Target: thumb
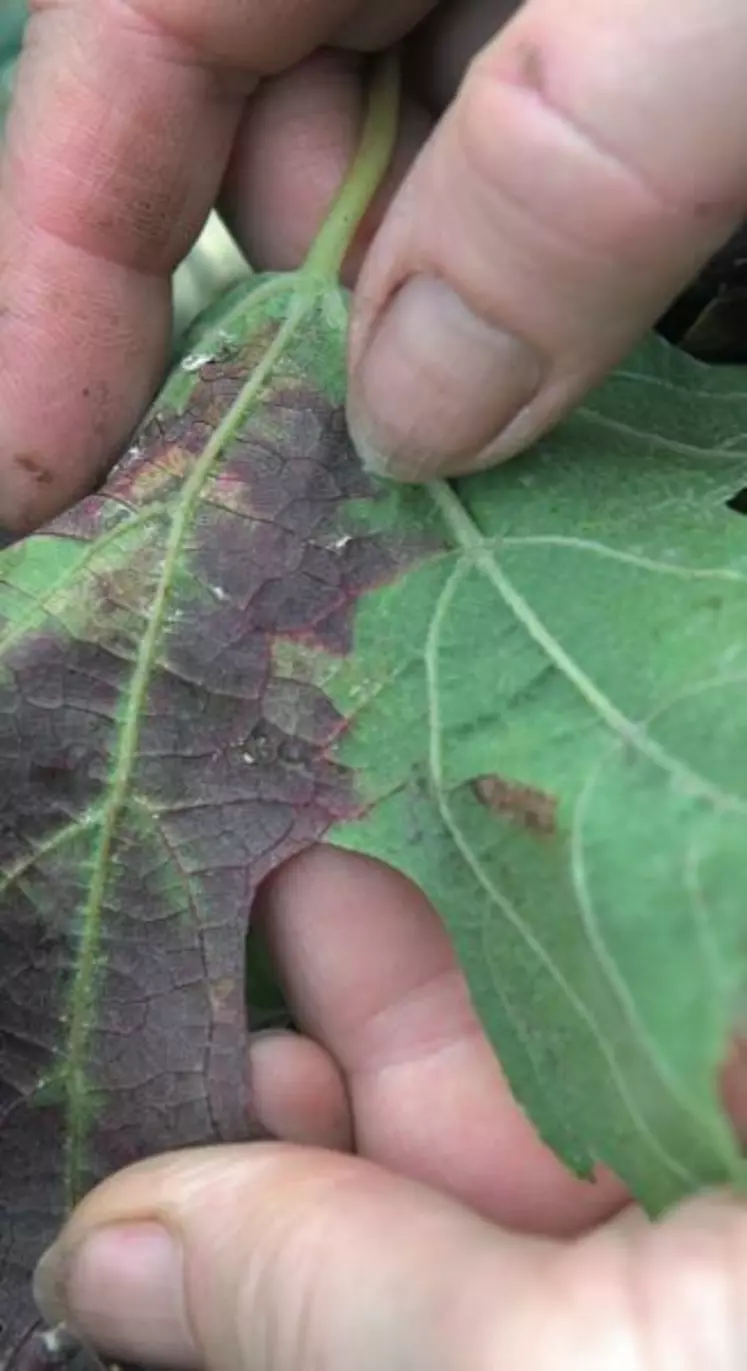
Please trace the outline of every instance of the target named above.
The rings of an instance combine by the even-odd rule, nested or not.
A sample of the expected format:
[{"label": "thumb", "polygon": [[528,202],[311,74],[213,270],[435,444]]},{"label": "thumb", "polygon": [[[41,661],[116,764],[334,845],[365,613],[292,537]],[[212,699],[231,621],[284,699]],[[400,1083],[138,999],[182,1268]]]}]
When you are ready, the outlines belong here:
[{"label": "thumb", "polygon": [[477,470],[514,455],[551,426],[613,367],[738,224],[747,205],[744,129],[747,125],[747,8],[742,0],[575,0],[528,0],[476,60],[451,108],[423,151],[387,217],[359,282],[351,348],[350,425],[364,463],[383,474],[413,481]]},{"label": "thumb", "polygon": [[440,1369],[475,1365],[473,1325],[478,1310],[483,1326],[487,1310],[507,1305],[551,1243],[498,1236],[489,1224],[451,1200],[355,1158],[280,1145],[256,1144],[177,1154],[142,1164],[113,1178],[85,1200],[37,1270],[34,1287],[41,1312],[50,1324],[65,1323],[72,1332],[120,1362],[229,1371],[380,1371],[384,1367]]},{"label": "thumb", "polygon": [[255,1146],[169,1156],[120,1174],[85,1201],[38,1272],[39,1299],[47,1316],[65,1315],[75,1330],[111,1356],[138,1362],[226,1371],[355,1371],[463,1371],[463,1367],[509,1367],[514,1371],[577,1371],[581,1367],[725,1371],[742,1366],[747,1338],[744,1291],[747,1280],[747,1214],[720,1198],[692,1204],[658,1227],[633,1214],[583,1242],[561,1245],[502,1233],[454,1202],[356,1159],[279,1146]]}]

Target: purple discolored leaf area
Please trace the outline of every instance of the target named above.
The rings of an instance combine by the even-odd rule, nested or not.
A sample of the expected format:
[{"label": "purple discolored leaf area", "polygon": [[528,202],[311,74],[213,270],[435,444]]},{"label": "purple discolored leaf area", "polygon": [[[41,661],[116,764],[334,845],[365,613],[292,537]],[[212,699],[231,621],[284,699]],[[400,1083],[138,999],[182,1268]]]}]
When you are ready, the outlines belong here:
[{"label": "purple discolored leaf area", "polygon": [[[261,281],[220,308],[175,371],[142,434],[99,495],[0,558],[0,1245],[0,1371],[42,1371],[29,1283],[33,1265],[67,1211],[97,1178],[147,1152],[251,1134],[244,1003],[246,926],[257,885],[286,858],[321,839],[389,862],[421,887],[445,920],[477,1010],[513,1090],[546,1142],[581,1177],[605,1163],[654,1214],[706,1184],[745,1184],[745,1164],[719,1094],[720,1070],[743,1011],[747,966],[744,936],[747,544],[733,496],[746,482],[747,387],[742,373],[714,372],[652,340],[536,452],[502,470],[418,489],[368,481],[351,453],[344,422],[346,308],[341,294],[307,265],[298,276]],[[430,1127],[448,1126],[449,1092]]]},{"label": "purple discolored leaf area", "polygon": [[[250,1136],[243,953],[249,913],[258,885],[275,867],[360,809],[349,775],[330,754],[345,722],[317,684],[276,674],[273,655],[282,639],[332,657],[349,652],[355,600],[403,564],[401,540],[366,533],[340,538],[340,510],[373,492],[350,451],[340,401],[342,351],[316,316],[283,350],[263,381],[262,366],[279,326],[260,317],[221,358],[180,368],[137,442],[99,493],[28,542],[6,552],[0,567],[0,871],[0,1367],[11,1367],[34,1326],[29,1273],[67,1211],[95,1180],[143,1155],[186,1144]],[[215,458],[206,449],[252,376],[259,376],[256,399]]]}]

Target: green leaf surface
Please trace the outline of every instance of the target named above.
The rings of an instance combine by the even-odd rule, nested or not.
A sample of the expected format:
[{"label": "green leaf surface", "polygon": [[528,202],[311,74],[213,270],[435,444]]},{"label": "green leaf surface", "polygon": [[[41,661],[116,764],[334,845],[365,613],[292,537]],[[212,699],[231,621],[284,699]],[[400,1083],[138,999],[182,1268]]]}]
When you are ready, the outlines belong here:
[{"label": "green leaf surface", "polygon": [[2,136],[11,100],[15,64],[21,44],[26,18],[26,5],[24,0],[3,0],[0,4],[0,136]]},{"label": "green leaf surface", "polygon": [[0,11],[0,66],[15,57],[20,49],[22,36],[27,16],[27,6],[24,0],[3,0],[2,7]]},{"label": "green leaf surface", "polygon": [[747,383],[741,373],[709,371],[653,340],[535,453],[485,477],[419,490],[371,481],[356,463],[344,424],[346,302],[315,260],[296,276],[255,280],[229,298],[193,338],[143,430],[102,491],[0,558],[0,1303],[0,1367],[8,1367],[33,1330],[27,1275],[64,1212],[96,1178],[142,1154],[179,1144],[245,1136],[244,944],[248,914],[259,882],[289,856],[320,840],[388,860],[424,887],[449,927],[479,1012],[517,1096],[543,1136],[580,1175],[605,1162],[654,1213],[704,1183],[744,1179],[739,1150],[720,1105],[719,1071],[741,1019],[745,994],[747,523],[727,504],[747,478]]}]

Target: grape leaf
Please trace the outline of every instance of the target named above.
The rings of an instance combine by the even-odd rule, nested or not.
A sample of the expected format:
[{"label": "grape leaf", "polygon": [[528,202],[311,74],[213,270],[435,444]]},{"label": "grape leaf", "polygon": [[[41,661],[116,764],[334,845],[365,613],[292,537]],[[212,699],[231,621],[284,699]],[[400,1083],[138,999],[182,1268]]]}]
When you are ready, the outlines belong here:
[{"label": "grape leaf", "polygon": [[737,372],[713,372],[653,341],[531,456],[483,477],[417,490],[372,481],[355,461],[344,425],[346,299],[308,271],[243,287],[214,313],[178,366],[138,439],[98,494],[0,558],[0,1355],[6,1369],[35,1328],[27,1291],[30,1269],[67,1209],[96,1178],[144,1154],[175,1145],[246,1136],[244,939],[257,883],[289,856],[320,839],[383,858],[422,884],[448,925],[479,1011],[519,1099],[545,1138],[580,1175],[606,1162],[654,1213],[703,1183],[744,1179],[738,1147],[720,1105],[718,1074],[743,1009],[747,944],[742,906],[746,872],[747,525],[729,505],[747,472],[747,381]]}]

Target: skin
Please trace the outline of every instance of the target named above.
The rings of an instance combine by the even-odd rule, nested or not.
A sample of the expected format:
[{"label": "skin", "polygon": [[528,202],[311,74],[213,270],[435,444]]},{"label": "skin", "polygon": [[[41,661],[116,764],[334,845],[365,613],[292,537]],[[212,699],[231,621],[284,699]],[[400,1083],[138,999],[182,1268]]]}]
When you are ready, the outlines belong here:
[{"label": "skin", "polygon": [[428,19],[412,40],[402,143],[380,230],[352,256],[349,274],[359,276],[351,346],[350,421],[362,458],[379,470],[409,480],[462,471],[505,459],[550,426],[621,356],[742,218],[747,200],[743,131],[747,122],[747,13],[741,0],[528,0],[510,19],[511,0],[376,0],[34,0],[0,185],[0,521],[25,531],[85,492],[121,447],[151,398],[167,354],[170,278],[218,198],[257,267],[284,267],[299,261],[356,146],[361,108],[359,53],[403,37]]},{"label": "skin", "polygon": [[314,851],[289,865],[264,895],[262,916],[301,1021],[313,1039],[266,1038],[252,1047],[256,1101],[264,1121],[293,1143],[203,1150],[160,1158],[117,1175],[84,1201],[37,1273],[38,1300],[47,1318],[66,1320],[118,1362],[220,1371],[454,1371],[508,1368],[512,1371],[724,1371],[743,1366],[747,1335],[747,1217],[743,1202],[716,1195],[688,1204],[656,1226],[627,1206],[620,1186],[608,1175],[591,1185],[572,1180],[538,1142],[512,1101],[476,1022],[441,927],[419,892],[386,868]]},{"label": "skin", "polygon": [[[512,18],[510,3],[306,0],[35,0],[0,184],[0,515],[9,528],[26,531],[88,489],[136,423],[157,383],[167,350],[170,276],[217,200],[257,267],[286,267],[298,261],[325,211],[355,144],[361,109],[360,54],[412,34],[401,142],[391,180],[347,265],[357,290],[350,358],[350,426],[364,462],[407,480],[470,470],[511,456],[549,427],[609,369],[741,219],[746,209],[747,11],[742,0],[527,0]],[[655,1226],[631,1210],[616,1179],[600,1173],[594,1185],[573,1180],[538,1142],[513,1102],[479,1028],[443,930],[418,891],[379,865],[316,851],[285,868],[263,892],[261,914],[305,1038],[267,1037],[251,1046],[256,1109],[284,1144],[163,1157],[114,1178],[83,1203],[38,1272],[39,1303],[123,1361],[241,1371],[497,1368],[558,1371],[742,1366],[746,1349],[747,1220],[742,1204],[727,1197],[702,1198]],[[736,1055],[728,1095],[737,1118],[744,1116],[741,1062]]]}]

